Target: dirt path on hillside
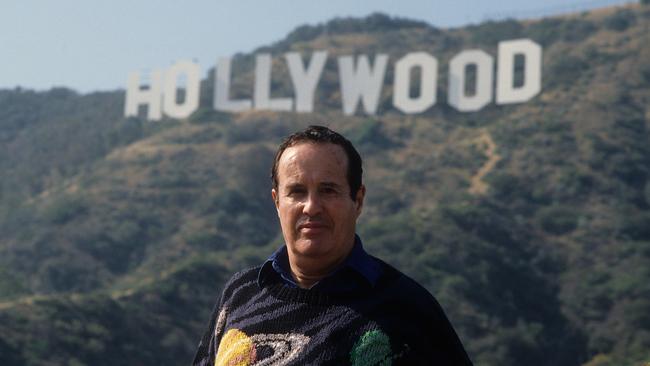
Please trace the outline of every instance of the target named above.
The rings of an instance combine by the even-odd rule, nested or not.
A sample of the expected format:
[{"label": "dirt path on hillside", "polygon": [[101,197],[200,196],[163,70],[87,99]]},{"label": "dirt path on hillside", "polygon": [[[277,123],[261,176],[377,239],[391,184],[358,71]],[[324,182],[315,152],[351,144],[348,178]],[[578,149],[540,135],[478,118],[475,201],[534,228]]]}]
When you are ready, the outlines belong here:
[{"label": "dirt path on hillside", "polygon": [[488,159],[485,163],[471,179],[471,185],[468,191],[472,194],[478,195],[486,194],[489,185],[483,181],[483,177],[493,170],[497,163],[502,158],[495,152],[497,147],[488,131],[483,130],[481,134],[474,142],[481,148],[485,148],[485,154]]}]

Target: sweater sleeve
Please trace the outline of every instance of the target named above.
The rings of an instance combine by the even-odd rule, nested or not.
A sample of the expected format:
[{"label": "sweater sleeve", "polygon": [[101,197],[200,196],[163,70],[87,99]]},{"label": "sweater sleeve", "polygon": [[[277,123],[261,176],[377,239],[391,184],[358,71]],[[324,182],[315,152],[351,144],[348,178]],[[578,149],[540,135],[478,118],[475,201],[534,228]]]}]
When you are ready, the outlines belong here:
[{"label": "sweater sleeve", "polygon": [[220,296],[216,302],[212,311],[209,323],[200,341],[192,363],[193,366],[206,366],[211,364],[210,360],[214,360],[214,355],[211,355],[211,349],[210,345],[214,342],[214,329],[216,325],[217,317],[219,313],[221,306],[221,302],[222,296]]},{"label": "sweater sleeve", "polygon": [[403,361],[396,364],[422,365],[469,366],[473,365],[451,323],[448,319],[442,307],[430,292],[410,278],[403,276],[395,290],[401,300],[398,305],[401,315],[402,329],[407,335],[409,346]]},{"label": "sweater sleeve", "polygon": [[420,301],[415,301],[415,308],[412,314],[420,314],[419,333],[423,338],[419,344],[420,349],[414,352],[417,358],[423,357],[430,360],[421,364],[429,364],[433,362],[438,365],[461,366],[473,366],[472,362],[466,352],[461,341],[444,311],[436,299],[426,290],[422,289],[424,293],[421,293],[419,297]]},{"label": "sweater sleeve", "polygon": [[431,308],[433,318],[432,325],[434,329],[438,329],[438,338],[443,345],[450,360],[451,365],[473,366],[473,365],[450,321],[448,319],[443,309],[436,299],[431,296],[432,303]]}]

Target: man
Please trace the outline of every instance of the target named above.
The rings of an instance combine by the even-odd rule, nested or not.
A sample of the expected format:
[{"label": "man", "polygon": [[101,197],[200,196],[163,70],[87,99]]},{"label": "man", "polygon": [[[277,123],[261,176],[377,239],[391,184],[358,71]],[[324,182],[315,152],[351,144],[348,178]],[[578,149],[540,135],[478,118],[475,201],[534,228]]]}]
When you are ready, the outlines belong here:
[{"label": "man", "polygon": [[355,235],[355,225],[363,206],[365,188],[362,182],[362,163],[359,154],[347,139],[326,127],[312,126],[288,137],[280,146],[276,154],[272,171],[272,195],[280,221],[285,244],[261,266],[238,273],[227,283],[213,312],[208,329],[201,342],[194,360],[195,365],[472,365],[462,345],[440,306],[425,289],[389,265],[365,252],[359,237]]}]

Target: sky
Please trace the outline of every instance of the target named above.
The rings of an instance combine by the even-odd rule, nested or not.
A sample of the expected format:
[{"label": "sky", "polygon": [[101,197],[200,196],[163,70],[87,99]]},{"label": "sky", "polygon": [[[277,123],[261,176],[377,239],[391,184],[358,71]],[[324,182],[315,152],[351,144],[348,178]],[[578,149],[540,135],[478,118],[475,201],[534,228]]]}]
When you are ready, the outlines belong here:
[{"label": "sky", "polygon": [[441,28],[453,28],[485,21],[509,18],[528,19],[626,3],[631,0],[502,0],[498,2],[487,0],[323,0],[122,0],[100,1],[76,0],[0,0],[0,89],[20,87],[27,89],[45,90],[55,87],[68,87],[83,93],[104,90],[124,89],[129,72],[166,68],[180,60],[192,60],[200,64],[203,74],[216,63],[217,58],[247,52],[282,39],[297,26],[306,24],[315,25],[339,17],[362,17],[376,12],[423,21]]}]

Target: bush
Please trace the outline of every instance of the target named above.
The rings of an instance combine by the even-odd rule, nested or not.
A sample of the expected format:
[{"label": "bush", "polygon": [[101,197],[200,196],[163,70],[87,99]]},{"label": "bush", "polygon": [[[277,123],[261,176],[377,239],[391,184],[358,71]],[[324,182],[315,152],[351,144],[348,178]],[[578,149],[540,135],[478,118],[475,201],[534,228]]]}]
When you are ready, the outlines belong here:
[{"label": "bush", "polygon": [[532,184],[515,175],[506,173],[495,172],[487,177],[487,181],[490,186],[489,192],[495,199],[503,201],[510,201],[515,198],[519,198],[539,202],[544,202],[548,200],[548,196],[539,194],[535,195],[532,193],[540,193],[531,191]]},{"label": "bush", "polygon": [[363,152],[369,153],[377,149],[391,148],[393,145],[392,141],[383,133],[380,122],[374,119],[367,119],[367,120],[355,126],[346,133],[350,141]]},{"label": "bush", "polygon": [[563,21],[559,19],[551,18],[547,18],[537,22],[533,23],[528,30],[529,37],[544,46],[547,46],[555,41],[559,38],[560,34],[560,26]]},{"label": "bush", "polygon": [[556,235],[566,234],[572,231],[577,227],[578,221],[578,213],[575,209],[563,206],[556,205],[540,209],[537,215],[537,220],[542,228],[547,232]]},{"label": "bush", "polygon": [[201,107],[192,113],[189,118],[189,122],[194,124],[211,123],[227,123],[231,122],[232,118],[232,114],[220,111],[218,111],[211,107]]},{"label": "bush", "polygon": [[501,21],[489,21],[469,29],[472,31],[472,38],[474,42],[486,45],[496,45],[497,43],[506,39],[511,39],[520,38],[523,33],[523,27],[520,22],[513,19],[509,19]]},{"label": "bush", "polygon": [[80,197],[67,196],[63,196],[56,199],[46,207],[43,213],[44,218],[51,223],[59,225],[64,224],[76,216],[83,214],[87,209],[84,202]]},{"label": "bush", "polygon": [[637,240],[650,240],[650,212],[642,212],[635,215],[629,215],[623,216],[623,221],[621,224],[621,236],[628,239]]},{"label": "bush", "polygon": [[23,283],[15,275],[15,274],[5,268],[0,267],[0,298],[10,298],[27,292],[27,290]]},{"label": "bush", "polygon": [[604,21],[606,28],[617,31],[623,31],[633,25],[635,21],[635,14],[629,10],[625,9],[618,11],[614,14],[606,18]]},{"label": "bush", "polygon": [[15,345],[11,345],[6,342],[2,339],[0,339],[0,364],[5,365],[15,365],[24,364],[19,349],[17,349]]},{"label": "bush", "polygon": [[200,231],[193,231],[185,236],[184,239],[191,247],[201,249],[223,249],[225,244],[223,238],[219,236],[216,232],[216,230],[204,231],[198,230]]},{"label": "bush", "polygon": [[599,28],[590,21],[579,19],[570,19],[564,20],[552,18],[547,18],[535,23],[529,27],[529,33],[530,37],[545,46],[547,46],[559,39],[570,42],[580,42],[592,34]]},{"label": "bush", "polygon": [[552,62],[546,77],[546,83],[551,86],[561,84],[568,85],[572,84],[580,77],[582,72],[588,68],[589,64],[584,60],[582,58],[570,55],[566,55],[566,56],[558,58]]},{"label": "bush", "polygon": [[589,21],[577,19],[567,20],[563,25],[561,29],[562,39],[566,41],[573,42],[579,42],[583,40],[593,33],[598,29],[596,25]]},{"label": "bush", "polygon": [[262,115],[252,117],[248,120],[244,120],[228,127],[224,135],[226,143],[231,146],[238,144],[245,143],[265,141],[278,141],[290,133],[290,128],[286,122],[274,119],[270,119]]},{"label": "bush", "polygon": [[38,271],[33,275],[34,287],[37,292],[45,293],[75,291],[87,291],[98,287],[101,283],[99,274],[99,270],[92,262],[82,260],[76,256],[65,254],[63,255],[49,258],[39,263]]}]

